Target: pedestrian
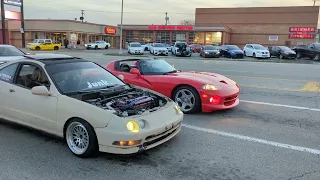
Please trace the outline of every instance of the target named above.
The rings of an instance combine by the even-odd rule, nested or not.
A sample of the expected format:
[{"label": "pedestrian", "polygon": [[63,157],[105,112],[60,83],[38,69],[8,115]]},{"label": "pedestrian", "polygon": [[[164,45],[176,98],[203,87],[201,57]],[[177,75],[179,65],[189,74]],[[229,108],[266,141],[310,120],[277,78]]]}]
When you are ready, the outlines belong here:
[{"label": "pedestrian", "polygon": [[79,39],[77,41],[77,49],[80,49],[80,45],[81,43]]}]

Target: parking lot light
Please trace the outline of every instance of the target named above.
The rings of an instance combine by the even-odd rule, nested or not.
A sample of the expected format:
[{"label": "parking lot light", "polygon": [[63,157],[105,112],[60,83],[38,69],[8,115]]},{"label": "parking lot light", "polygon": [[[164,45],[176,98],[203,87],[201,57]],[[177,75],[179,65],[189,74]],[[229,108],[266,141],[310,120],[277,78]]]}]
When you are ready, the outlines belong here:
[{"label": "parking lot light", "polygon": [[123,0],[122,0],[121,9],[121,18],[120,33],[120,47],[119,54],[122,54],[122,47],[123,43],[122,42],[122,38],[123,24]]}]

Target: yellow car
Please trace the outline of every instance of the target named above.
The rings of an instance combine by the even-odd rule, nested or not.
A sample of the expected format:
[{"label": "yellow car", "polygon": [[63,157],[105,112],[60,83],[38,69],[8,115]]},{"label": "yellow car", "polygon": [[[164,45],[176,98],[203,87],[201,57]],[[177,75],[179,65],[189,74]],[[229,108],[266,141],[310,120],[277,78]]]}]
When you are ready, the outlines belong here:
[{"label": "yellow car", "polygon": [[48,43],[45,43],[41,44],[34,44],[28,47],[31,50],[59,50],[61,48],[61,44]]}]

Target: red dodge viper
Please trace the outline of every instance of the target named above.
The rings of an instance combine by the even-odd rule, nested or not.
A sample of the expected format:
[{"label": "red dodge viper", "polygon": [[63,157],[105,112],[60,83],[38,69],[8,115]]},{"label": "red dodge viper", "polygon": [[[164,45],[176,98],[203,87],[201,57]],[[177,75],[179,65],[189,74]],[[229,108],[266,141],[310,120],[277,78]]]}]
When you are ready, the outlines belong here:
[{"label": "red dodge viper", "polygon": [[110,72],[123,79],[126,83],[150,89],[158,92],[174,100],[179,106],[184,113],[193,113],[199,110],[203,112],[211,112],[216,110],[220,110],[232,108],[239,104],[239,96],[240,90],[236,82],[224,76],[215,73],[197,72],[183,72],[176,69],[164,60],[158,59],[127,59],[123,60],[118,60],[110,62],[106,67]]}]

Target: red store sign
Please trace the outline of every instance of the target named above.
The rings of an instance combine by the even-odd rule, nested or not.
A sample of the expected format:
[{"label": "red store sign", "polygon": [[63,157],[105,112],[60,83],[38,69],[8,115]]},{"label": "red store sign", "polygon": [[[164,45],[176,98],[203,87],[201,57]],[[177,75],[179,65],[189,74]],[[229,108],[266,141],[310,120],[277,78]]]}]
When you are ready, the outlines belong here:
[{"label": "red store sign", "polygon": [[194,27],[193,26],[177,25],[179,26],[169,25],[150,25],[149,27],[148,25],[148,30],[170,30],[185,31],[189,31],[194,29]]},{"label": "red store sign", "polygon": [[289,30],[290,34],[289,32],[289,38],[292,39],[314,39],[315,37],[316,28],[314,27],[290,27]]},{"label": "red store sign", "polygon": [[114,27],[105,27],[105,34],[109,34],[114,35],[116,34],[116,28]]}]

